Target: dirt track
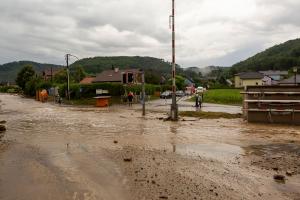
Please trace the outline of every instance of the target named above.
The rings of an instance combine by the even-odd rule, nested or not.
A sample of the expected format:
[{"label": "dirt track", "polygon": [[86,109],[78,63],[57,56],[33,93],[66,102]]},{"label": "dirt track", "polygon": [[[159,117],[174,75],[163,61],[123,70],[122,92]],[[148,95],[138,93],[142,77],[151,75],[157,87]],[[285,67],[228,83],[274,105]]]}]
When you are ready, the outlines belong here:
[{"label": "dirt track", "polygon": [[[227,199],[299,199],[300,195],[300,128],[277,125],[261,125],[247,124],[240,119],[228,120],[224,119],[214,120],[197,120],[190,118],[176,123],[159,120],[163,113],[148,113],[146,118],[142,118],[139,111],[125,107],[118,107],[106,109],[63,107],[49,104],[42,104],[29,99],[24,99],[17,96],[0,95],[1,105],[0,120],[7,120],[7,130],[0,149],[0,199],[112,199]],[[286,176],[285,184],[275,182],[273,178],[273,174],[282,174]],[[291,176],[287,176],[285,172],[291,172]]]}]

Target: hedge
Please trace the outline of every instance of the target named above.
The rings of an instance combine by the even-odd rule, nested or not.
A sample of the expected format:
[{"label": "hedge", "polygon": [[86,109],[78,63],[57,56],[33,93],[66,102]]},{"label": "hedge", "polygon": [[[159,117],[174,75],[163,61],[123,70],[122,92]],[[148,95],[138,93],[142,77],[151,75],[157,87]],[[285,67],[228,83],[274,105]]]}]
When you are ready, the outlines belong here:
[{"label": "hedge", "polygon": [[[113,96],[121,96],[129,92],[130,91],[136,94],[140,94],[142,90],[142,86],[140,85],[124,86],[123,84],[117,83],[96,83],[94,84],[70,84],[70,94],[71,98],[76,98],[74,99],[83,98],[81,97],[86,98],[94,97],[96,94],[96,89],[99,89],[108,90],[110,95]],[[146,84],[145,86],[145,90],[146,94],[151,95],[152,95],[157,91],[163,91],[168,90],[172,87],[168,86],[162,86],[158,85]],[[58,85],[59,89],[59,92],[61,96],[65,96],[66,94],[67,88],[67,84],[61,84],[63,85]]]},{"label": "hedge", "polygon": [[21,93],[21,91],[22,91],[20,87],[16,86],[0,86],[0,92],[5,93]]}]

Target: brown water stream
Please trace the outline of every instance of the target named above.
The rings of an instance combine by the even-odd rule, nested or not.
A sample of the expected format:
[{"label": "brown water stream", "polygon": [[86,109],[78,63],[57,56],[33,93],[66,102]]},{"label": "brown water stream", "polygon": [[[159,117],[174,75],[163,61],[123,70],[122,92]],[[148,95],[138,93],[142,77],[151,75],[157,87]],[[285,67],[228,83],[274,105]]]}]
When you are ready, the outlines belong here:
[{"label": "brown water stream", "polygon": [[[54,105],[50,103],[40,103],[33,100],[10,95],[0,94],[1,103],[0,120],[6,120],[7,131],[4,138],[8,145],[0,149],[0,199],[157,199],[196,199],[277,199],[292,199],[300,192],[295,190],[300,184],[299,176],[300,170],[299,162],[292,166],[296,175],[291,177],[285,187],[275,185],[272,177],[275,172],[269,169],[264,158],[274,154],[279,154],[291,156],[291,162],[297,153],[300,141],[300,128],[296,127],[246,124],[242,119],[197,120],[193,121],[165,122],[157,119],[164,113],[149,113],[144,119],[138,109],[119,106],[104,109],[85,107],[87,108]],[[124,163],[123,158],[128,156],[134,160],[130,163]],[[262,159],[263,166],[255,159]]]}]

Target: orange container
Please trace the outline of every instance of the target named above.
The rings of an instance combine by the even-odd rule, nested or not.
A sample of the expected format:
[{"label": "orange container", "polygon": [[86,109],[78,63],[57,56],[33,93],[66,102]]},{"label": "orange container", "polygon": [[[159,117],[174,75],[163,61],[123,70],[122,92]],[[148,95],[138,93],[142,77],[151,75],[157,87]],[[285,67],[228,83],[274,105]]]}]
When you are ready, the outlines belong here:
[{"label": "orange container", "polygon": [[96,107],[108,107],[109,105],[109,99],[112,97],[106,96],[102,96],[100,97],[95,97],[96,101]]}]

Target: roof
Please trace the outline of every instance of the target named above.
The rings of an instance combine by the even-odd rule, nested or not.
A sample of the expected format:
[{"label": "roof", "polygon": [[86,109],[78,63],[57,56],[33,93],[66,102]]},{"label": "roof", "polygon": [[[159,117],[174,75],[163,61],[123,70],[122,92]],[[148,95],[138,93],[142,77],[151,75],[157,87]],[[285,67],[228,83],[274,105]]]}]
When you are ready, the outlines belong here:
[{"label": "roof", "polygon": [[284,71],[274,70],[270,70],[266,71],[258,71],[261,73],[268,76],[281,75],[283,76],[288,75],[288,71]]},{"label": "roof", "polygon": [[80,84],[91,84],[95,78],[96,77],[88,77],[84,78],[84,79],[80,81]]},{"label": "roof", "polygon": [[123,70],[106,70],[96,76],[96,78],[91,82],[122,82],[123,80],[122,74],[130,72],[135,74],[139,73],[139,69],[127,69]]},{"label": "roof", "polygon": [[261,79],[265,76],[261,73],[257,72],[241,72],[243,73],[239,73],[235,75],[240,77],[240,79]]},{"label": "roof", "polygon": [[[283,80],[278,83],[280,84],[295,84],[295,76],[291,76],[290,78],[286,79]],[[300,76],[298,73],[296,76],[296,83],[299,84],[300,84]]]}]

